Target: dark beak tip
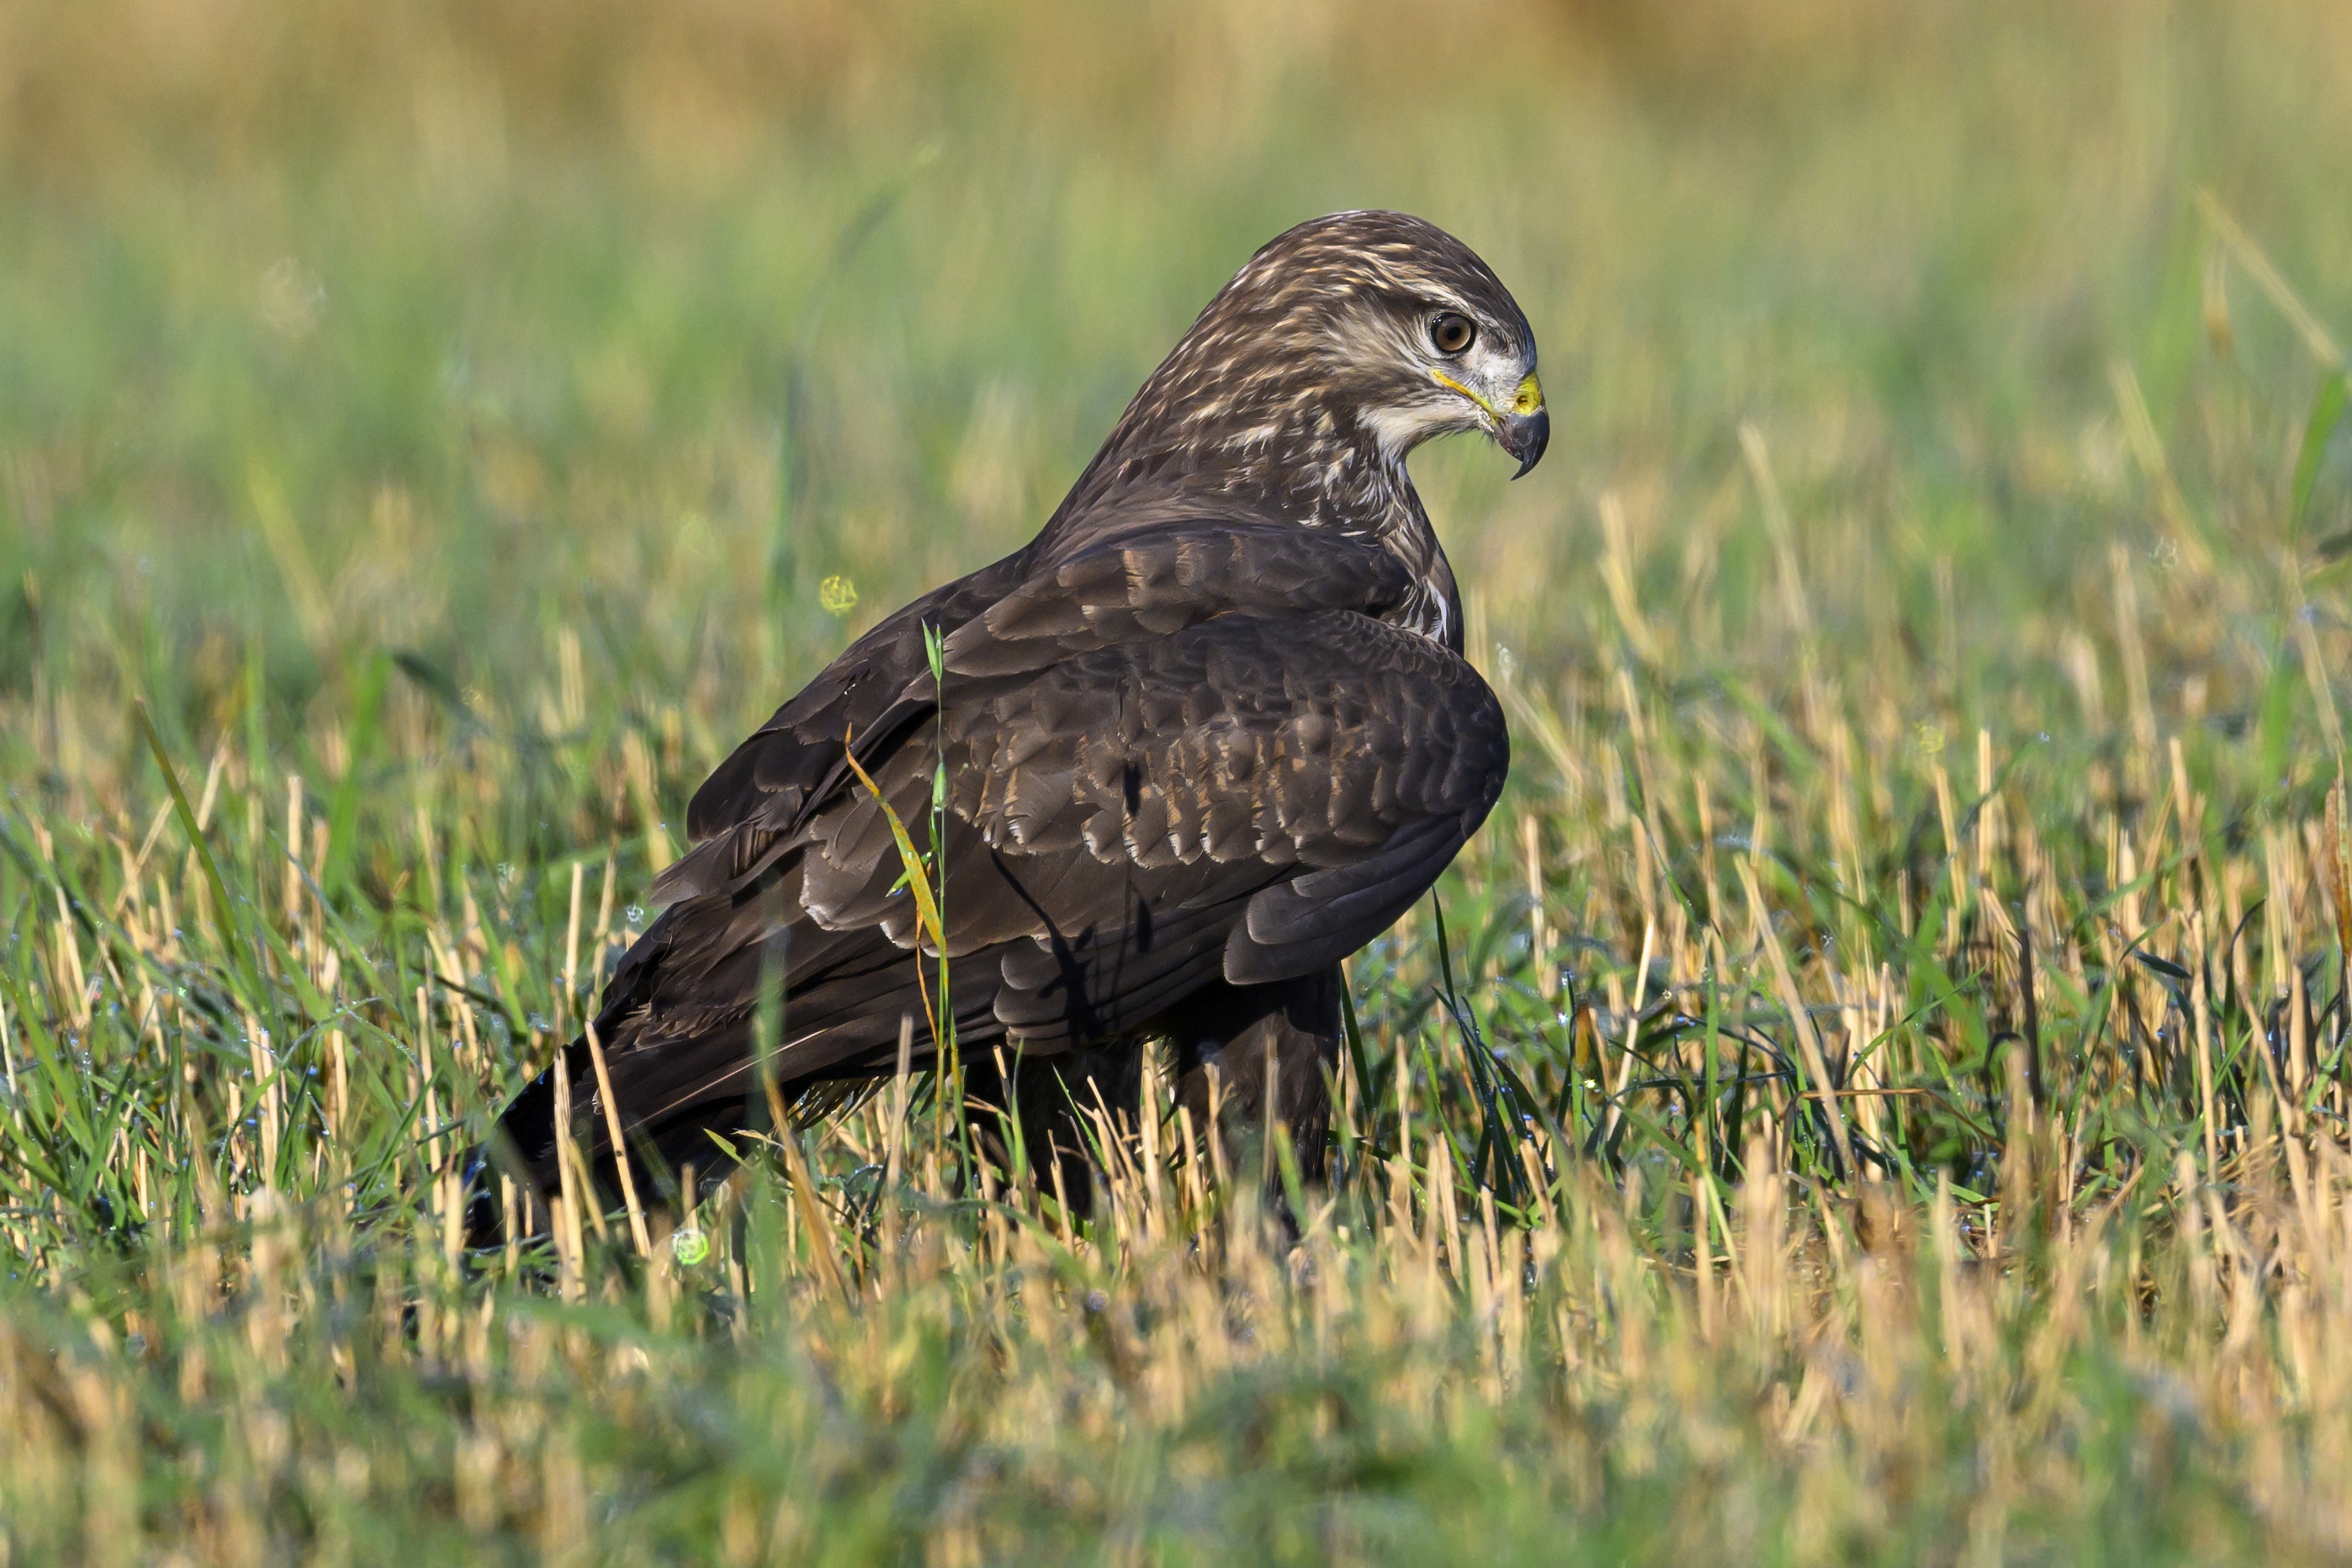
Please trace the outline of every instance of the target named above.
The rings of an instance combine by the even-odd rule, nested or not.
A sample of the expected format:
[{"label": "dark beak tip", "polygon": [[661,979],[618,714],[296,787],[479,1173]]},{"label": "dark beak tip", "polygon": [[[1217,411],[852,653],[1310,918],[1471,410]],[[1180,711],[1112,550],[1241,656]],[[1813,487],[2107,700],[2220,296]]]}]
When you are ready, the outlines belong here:
[{"label": "dark beak tip", "polygon": [[1515,422],[1511,433],[1513,439],[1506,447],[1508,453],[1520,458],[1520,465],[1511,478],[1515,481],[1530,472],[1541,459],[1548,447],[1550,423],[1548,410],[1539,409],[1523,421]]}]

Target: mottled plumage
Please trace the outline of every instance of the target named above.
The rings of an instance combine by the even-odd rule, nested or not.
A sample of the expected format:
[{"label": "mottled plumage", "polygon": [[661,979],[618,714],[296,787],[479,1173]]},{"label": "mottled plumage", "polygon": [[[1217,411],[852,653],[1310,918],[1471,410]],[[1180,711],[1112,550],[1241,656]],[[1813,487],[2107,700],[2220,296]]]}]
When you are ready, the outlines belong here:
[{"label": "mottled plumage", "polygon": [[[873,628],[738,748],[693,797],[687,826],[698,846],[653,886],[664,911],[620,963],[596,1019],[616,1107],[635,1152],[709,1166],[709,1138],[765,1121],[751,1054],[764,968],[784,998],[773,1067],[784,1095],[892,1071],[903,1016],[917,1018],[918,1067],[930,1061],[917,985],[918,922],[886,816],[848,764],[845,745],[920,839],[940,763],[947,776],[945,938],[956,1029],[980,1099],[1003,1100],[994,1062],[1013,1060],[1031,1142],[1074,1148],[1067,1098],[1131,1102],[1135,1053],[1151,1037],[1171,1040],[1186,1093],[1204,1104],[1207,1072],[1221,1068],[1241,1114],[1255,1115],[1269,1077],[1308,1170],[1318,1168],[1326,1117],[1321,1074],[1337,1045],[1339,960],[1381,932],[1431,885],[1493,806],[1508,764],[1506,728],[1493,694],[1463,658],[1456,585],[1404,467],[1412,447],[1446,430],[1483,428],[1530,467],[1548,436],[1528,323],[1491,270],[1443,230],[1401,214],[1352,212],[1301,225],[1264,247],[1217,296],[1142,388],[1040,535],[1022,551],[922,597]],[[612,1156],[583,1039],[510,1107],[501,1123],[514,1167],[541,1186],[553,1180],[553,1071],[564,1071],[593,1158]],[[933,681],[924,627],[944,637],[944,683]]]}]

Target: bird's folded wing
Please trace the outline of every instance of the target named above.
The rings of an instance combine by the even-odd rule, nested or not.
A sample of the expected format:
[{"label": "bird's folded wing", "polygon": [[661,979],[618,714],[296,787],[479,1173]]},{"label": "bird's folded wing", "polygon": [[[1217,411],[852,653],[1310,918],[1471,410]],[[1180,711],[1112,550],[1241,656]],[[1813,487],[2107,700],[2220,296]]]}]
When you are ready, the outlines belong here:
[{"label": "bird's folded wing", "polygon": [[1413,584],[1396,556],[1374,543],[1255,517],[1200,511],[1142,509],[1051,561],[1011,557],[910,605],[864,637],[731,754],[693,797],[687,826],[698,847],[656,879],[649,898],[667,904],[750,878],[855,777],[845,763],[845,738],[854,736],[860,765],[872,772],[937,703],[923,628],[940,632],[949,679],[1019,676],[1077,653],[1166,634],[1225,615],[1284,616],[1341,608],[1377,617],[1406,600]]},{"label": "bird's folded wing", "polygon": [[[1284,617],[1225,615],[1161,636],[1085,650],[1014,675],[950,679],[947,705],[869,769],[880,795],[929,848],[931,795],[944,762],[943,916],[960,1033],[976,1048],[1007,1035],[1039,1051],[1145,1027],[1205,983],[1276,981],[1325,967],[1376,936],[1428,888],[1492,807],[1507,765],[1507,737],[1495,698],[1466,662],[1429,639],[1343,610]],[[775,1066],[783,1078],[887,1068],[900,1016],[922,1011],[908,951],[928,948],[880,802],[861,786],[822,805],[755,884],[685,900],[664,914],[616,973],[599,1020],[622,1103],[661,1107],[739,1090],[761,977],[784,965],[783,1035]]]},{"label": "bird's folded wing", "polygon": [[[1507,767],[1507,733],[1492,693],[1465,661],[1428,639],[1345,611],[1278,619],[1240,615],[1065,657],[1024,675],[955,681],[937,731],[915,730],[876,780],[906,820],[920,820],[937,758],[945,757],[949,815],[945,929],[951,955],[1008,943],[997,1014],[1010,1027],[1033,1033],[1056,1016],[1087,1030],[1139,1023],[1159,1004],[1214,975],[1250,984],[1311,972],[1363,945],[1424,891],[1491,809]],[[810,825],[801,891],[811,916],[829,930],[878,922],[902,945],[917,940],[879,805],[862,793],[844,795]]]}]

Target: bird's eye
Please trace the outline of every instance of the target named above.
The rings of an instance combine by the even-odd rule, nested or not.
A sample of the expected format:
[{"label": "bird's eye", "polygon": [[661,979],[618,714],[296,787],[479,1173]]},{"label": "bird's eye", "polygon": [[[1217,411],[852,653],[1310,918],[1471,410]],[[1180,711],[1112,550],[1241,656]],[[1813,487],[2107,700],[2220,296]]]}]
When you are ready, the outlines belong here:
[{"label": "bird's eye", "polygon": [[1472,321],[1460,314],[1449,311],[1437,314],[1430,322],[1429,332],[1432,344],[1441,354],[1456,355],[1469,348],[1475,340],[1475,329]]}]

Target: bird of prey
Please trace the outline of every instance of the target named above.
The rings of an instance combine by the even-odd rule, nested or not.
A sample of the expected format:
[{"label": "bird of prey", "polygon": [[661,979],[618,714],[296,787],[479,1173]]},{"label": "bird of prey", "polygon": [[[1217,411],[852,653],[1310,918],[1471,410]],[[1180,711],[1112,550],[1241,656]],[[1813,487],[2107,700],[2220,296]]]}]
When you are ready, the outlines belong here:
[{"label": "bird of prey", "polygon": [[687,816],[693,849],[655,880],[647,901],[667,907],[620,962],[593,1023],[608,1071],[595,1073],[585,1034],[503,1112],[504,1161],[543,1193],[556,1180],[555,1075],[566,1074],[585,1152],[610,1173],[608,1091],[637,1170],[713,1163],[712,1139],[763,1125],[769,1084],[787,1101],[897,1070],[903,1018],[915,1019],[917,1068],[934,1065],[919,976],[942,969],[907,885],[885,800],[919,839],[942,772],[943,969],[969,1100],[1016,1111],[1031,1156],[1086,1176],[1075,1108],[1133,1106],[1140,1051],[1166,1041],[1181,1099],[1205,1125],[1213,1072],[1229,1115],[1287,1127],[1307,1176],[1319,1173],[1342,1024],[1341,961],[1381,933],[1430,888],[1496,804],[1509,760],[1503,712],[1464,654],[1460,595],[1405,462],[1418,444],[1448,432],[1482,430],[1527,471],[1542,457],[1549,433],[1529,323],[1495,273],[1462,242],[1423,219],[1360,210],[1301,223],[1253,255],[1155,370],[1031,543],[888,616],[782,707],[700,785]]}]

